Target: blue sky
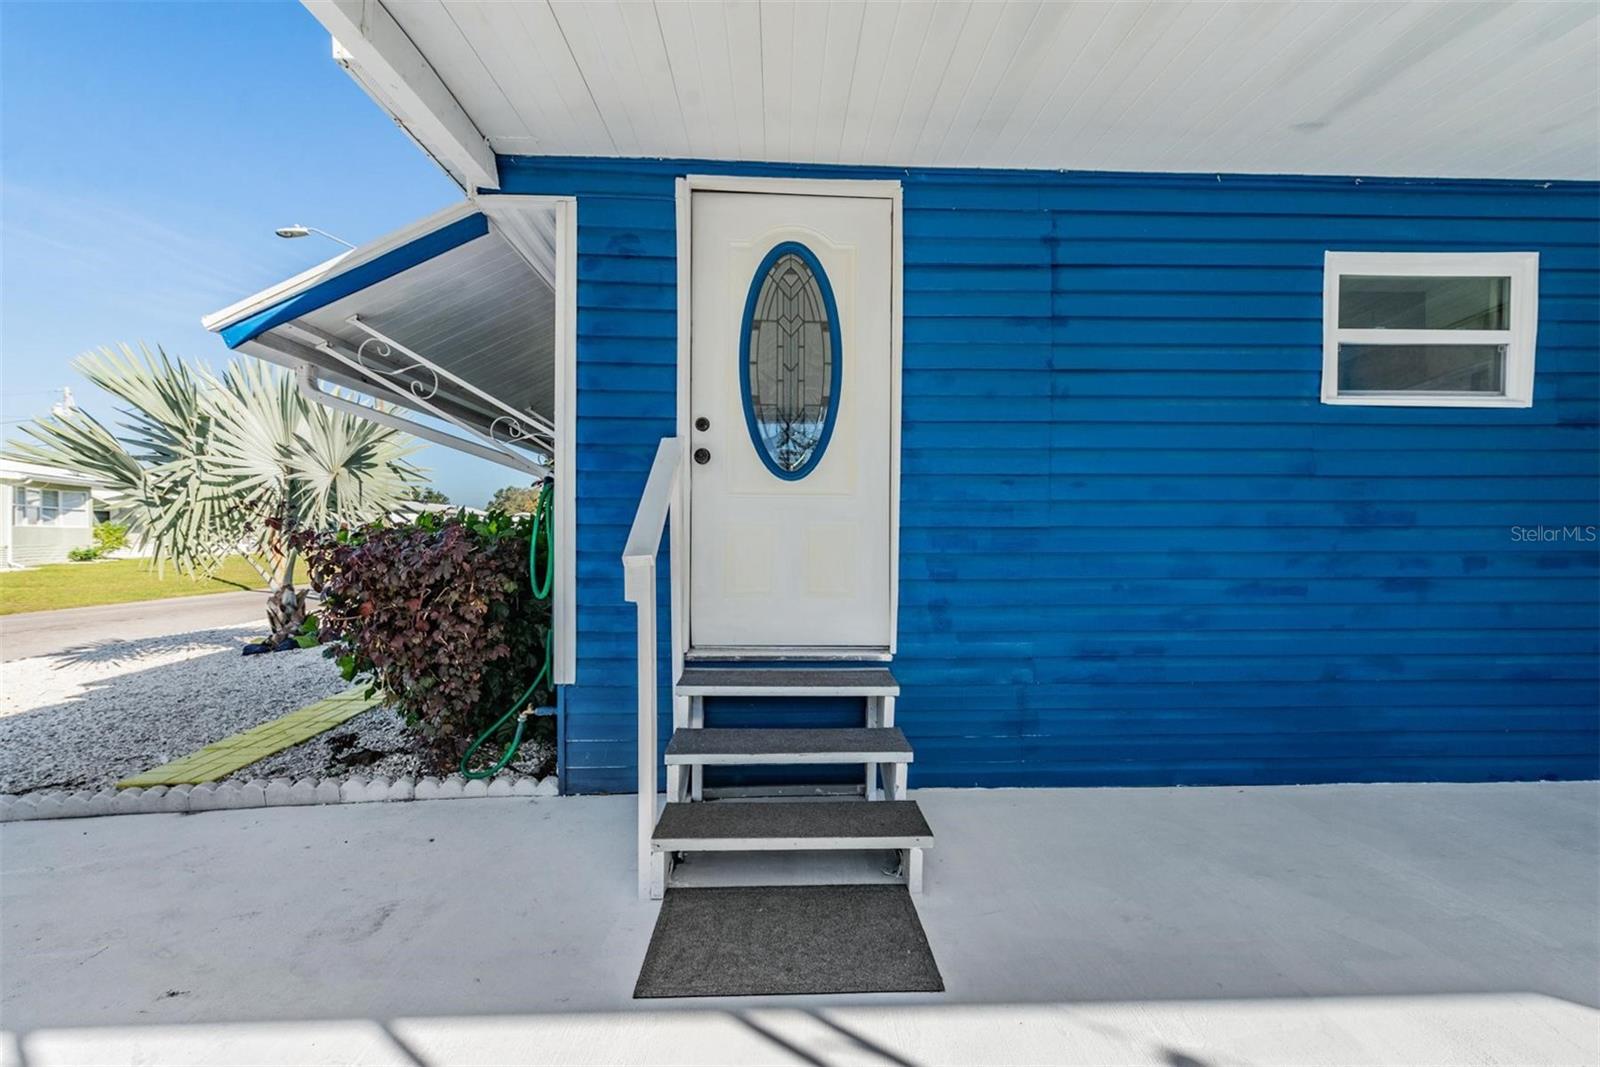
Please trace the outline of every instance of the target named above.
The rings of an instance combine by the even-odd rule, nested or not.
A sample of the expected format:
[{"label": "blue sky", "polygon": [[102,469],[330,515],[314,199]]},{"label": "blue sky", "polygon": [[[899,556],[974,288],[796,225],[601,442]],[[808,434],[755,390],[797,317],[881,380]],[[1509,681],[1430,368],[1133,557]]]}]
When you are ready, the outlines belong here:
[{"label": "blue sky", "polygon": [[[200,317],[338,253],[340,247],[320,238],[278,239],[273,228],[295,222],[321,227],[359,245],[462,198],[460,191],[331,60],[328,35],[298,3],[35,3],[0,0],[0,419],[8,436],[20,420],[48,411],[54,389],[70,384],[80,405],[104,420],[113,417],[109,402],[69,368],[76,354],[101,345],[145,342],[218,367],[233,356],[199,324]],[[515,472],[431,446],[419,458],[455,502],[481,505],[496,487],[520,481]]]}]

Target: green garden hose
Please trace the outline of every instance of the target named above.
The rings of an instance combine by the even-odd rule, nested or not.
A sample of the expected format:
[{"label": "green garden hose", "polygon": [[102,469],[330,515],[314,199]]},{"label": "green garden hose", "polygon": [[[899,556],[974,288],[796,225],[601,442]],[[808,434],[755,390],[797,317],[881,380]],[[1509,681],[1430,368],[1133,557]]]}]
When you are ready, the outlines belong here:
[{"label": "green garden hose", "polygon": [[[467,779],[486,779],[499,772],[513,759],[521,744],[527,719],[535,713],[534,709],[523,710],[543,682],[550,676],[554,638],[552,629],[547,632],[543,665],[533,681],[510,709],[506,712],[467,749],[460,762],[460,773]],[[530,587],[536,599],[545,600],[551,593],[554,575],[554,560],[551,548],[551,522],[553,506],[553,483],[548,479],[543,483],[534,512],[529,544]],[[518,716],[514,735],[498,761],[485,770],[469,770],[469,763],[476,751],[514,716]],[[541,581],[537,568],[537,554],[542,532],[546,551],[546,567]]]}]

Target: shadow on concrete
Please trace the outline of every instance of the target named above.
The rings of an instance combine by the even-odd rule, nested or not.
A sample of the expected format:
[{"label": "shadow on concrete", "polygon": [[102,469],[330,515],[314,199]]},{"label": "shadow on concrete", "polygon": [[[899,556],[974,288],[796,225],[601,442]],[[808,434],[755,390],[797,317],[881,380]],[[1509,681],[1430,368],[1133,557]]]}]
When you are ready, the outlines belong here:
[{"label": "shadow on concrete", "polygon": [[1469,997],[1391,997],[1283,1000],[943,1006],[883,1003],[828,1009],[651,1009],[625,1013],[557,1013],[261,1023],[140,1025],[54,1029],[7,1035],[7,1063],[163,1063],[393,1064],[397,1067],[444,1067],[451,1064],[661,1064],[921,1067],[938,1063],[1053,1064],[1113,1063],[1167,1067],[1213,1067],[1224,1063],[1497,1064],[1592,1062],[1597,1049],[1594,1013],[1547,997],[1482,995]]}]

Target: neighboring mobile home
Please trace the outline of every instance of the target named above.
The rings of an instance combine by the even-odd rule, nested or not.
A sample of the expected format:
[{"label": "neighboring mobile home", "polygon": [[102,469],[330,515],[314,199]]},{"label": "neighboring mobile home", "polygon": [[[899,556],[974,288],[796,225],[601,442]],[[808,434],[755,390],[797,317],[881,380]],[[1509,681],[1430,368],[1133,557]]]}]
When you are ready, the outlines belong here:
[{"label": "neighboring mobile home", "polygon": [[90,478],[57,468],[7,460],[0,463],[0,561],[8,568],[67,562],[70,550],[91,545],[95,503],[92,493],[102,484]]},{"label": "neighboring mobile home", "polygon": [[[1596,9],[1589,5],[1277,4],[519,4],[307,0],[353,78],[467,191],[467,202],[207,319],[230,345],[301,370],[304,386],[349,385],[452,424],[460,446],[557,479],[557,657],[566,791],[629,790],[654,781],[656,722],[635,722],[636,698],[679,726],[753,722],[745,690],[671,686],[698,664],[889,664],[899,689],[868,692],[869,708],[913,743],[917,785],[1137,785],[1576,778],[1596,775],[1600,163],[1595,130]],[[817,685],[789,713],[836,725],[861,693]],[[654,582],[653,542],[665,520],[671,536]],[[634,523],[629,587],[617,566]]]}]

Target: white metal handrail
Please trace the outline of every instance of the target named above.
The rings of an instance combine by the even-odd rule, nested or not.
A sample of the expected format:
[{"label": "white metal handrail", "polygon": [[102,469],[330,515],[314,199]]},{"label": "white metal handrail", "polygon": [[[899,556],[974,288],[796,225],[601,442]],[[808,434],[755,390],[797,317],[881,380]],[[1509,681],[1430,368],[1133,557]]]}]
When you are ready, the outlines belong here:
[{"label": "white metal handrail", "polygon": [[625,599],[637,606],[638,751],[637,756],[638,825],[637,830],[638,885],[641,899],[650,899],[656,881],[650,845],[658,810],[657,777],[657,562],[662,537],[678,494],[683,462],[683,442],[677,437],[661,439],[644,488],[622,556]]}]

